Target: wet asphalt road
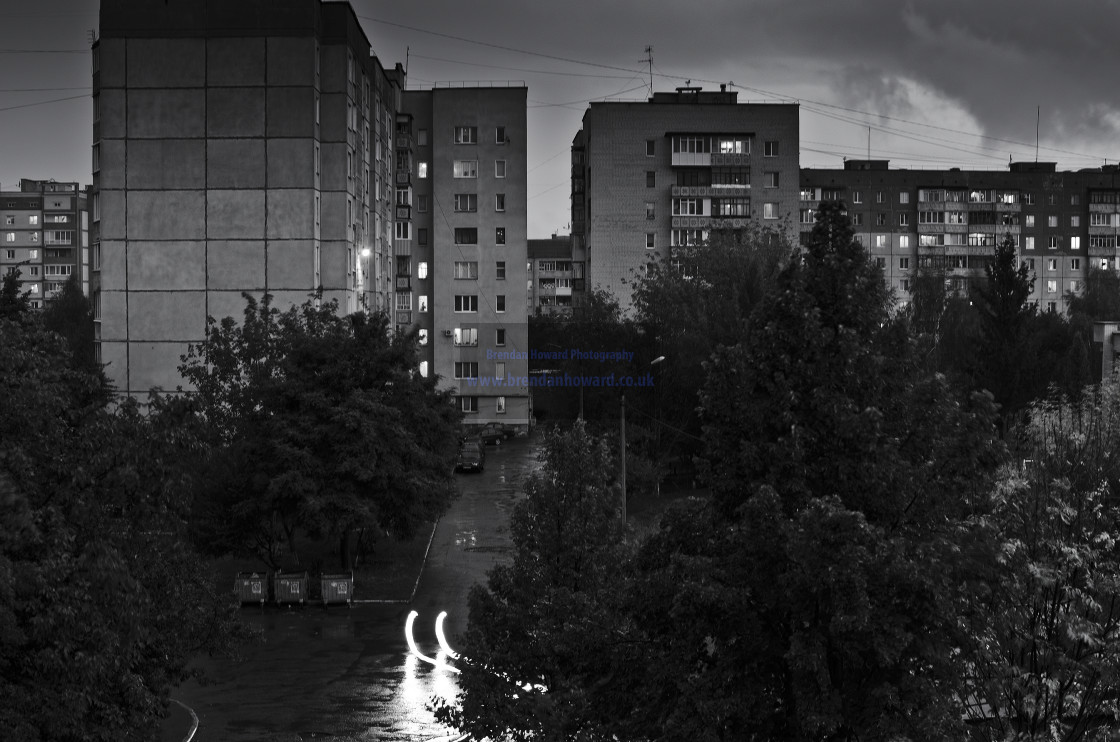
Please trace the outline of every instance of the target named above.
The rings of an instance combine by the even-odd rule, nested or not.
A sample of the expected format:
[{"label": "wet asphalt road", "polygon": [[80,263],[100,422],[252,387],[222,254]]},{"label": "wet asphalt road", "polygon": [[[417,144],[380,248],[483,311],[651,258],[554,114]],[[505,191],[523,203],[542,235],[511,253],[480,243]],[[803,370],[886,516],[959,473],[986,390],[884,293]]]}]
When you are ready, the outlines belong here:
[{"label": "wet asphalt road", "polygon": [[[438,724],[426,707],[433,694],[451,699],[457,691],[453,675],[411,656],[402,631],[409,611],[418,611],[414,634],[421,652],[434,657],[440,654],[433,626],[439,611],[449,612],[444,626],[450,647],[456,648],[456,636],[466,629],[466,597],[473,583],[484,581],[487,569],[507,557],[509,547],[508,520],[511,507],[522,494],[522,481],[535,464],[535,440],[522,438],[487,448],[486,468],[482,474],[456,474],[461,494],[437,526],[426,567],[412,604],[359,604],[351,608],[243,609],[246,620],[263,629],[265,642],[244,649],[241,661],[208,661],[206,668],[215,683],[203,685],[190,681],[172,695],[195,710],[200,722],[193,742],[286,742],[298,740],[414,740],[455,739],[455,732]],[[360,584],[354,594],[361,599]]]}]

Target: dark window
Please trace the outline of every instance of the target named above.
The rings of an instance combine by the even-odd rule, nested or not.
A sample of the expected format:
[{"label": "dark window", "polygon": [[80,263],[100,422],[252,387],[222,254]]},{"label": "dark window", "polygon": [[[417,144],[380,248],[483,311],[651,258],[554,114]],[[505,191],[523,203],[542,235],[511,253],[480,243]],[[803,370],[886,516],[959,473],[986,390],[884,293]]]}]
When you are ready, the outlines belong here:
[{"label": "dark window", "polygon": [[455,228],[454,233],[455,244],[477,244],[478,241],[477,228]]}]

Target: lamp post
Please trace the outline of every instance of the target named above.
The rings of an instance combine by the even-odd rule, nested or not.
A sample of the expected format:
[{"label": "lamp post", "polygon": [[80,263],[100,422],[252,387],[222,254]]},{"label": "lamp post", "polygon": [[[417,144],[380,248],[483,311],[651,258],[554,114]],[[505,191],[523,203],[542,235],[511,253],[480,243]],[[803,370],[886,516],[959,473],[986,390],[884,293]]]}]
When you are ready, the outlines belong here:
[{"label": "lamp post", "polygon": [[[626,436],[625,407],[625,392],[623,391],[621,395],[620,406],[620,473],[619,477],[622,501],[621,505],[622,521],[627,521],[627,493],[626,470]],[[650,367],[657,365],[665,360],[665,356],[659,356],[649,363]]]}]

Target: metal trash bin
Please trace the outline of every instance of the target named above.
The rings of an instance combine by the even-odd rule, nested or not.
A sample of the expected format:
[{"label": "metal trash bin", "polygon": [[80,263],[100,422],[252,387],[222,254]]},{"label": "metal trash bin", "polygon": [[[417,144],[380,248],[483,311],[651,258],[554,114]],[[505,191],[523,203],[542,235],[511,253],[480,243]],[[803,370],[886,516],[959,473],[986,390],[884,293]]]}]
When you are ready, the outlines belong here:
[{"label": "metal trash bin", "polygon": [[353,594],[354,578],[352,572],[336,574],[322,574],[320,579],[321,597],[324,605],[345,603],[349,608]]},{"label": "metal trash bin", "polygon": [[274,600],[278,605],[293,604],[297,603],[303,605],[308,597],[308,575],[306,571],[297,573],[275,573],[273,577],[273,594]]},{"label": "metal trash bin", "polygon": [[262,607],[268,598],[267,581],[267,575],[263,573],[251,572],[240,572],[235,578],[234,588],[241,604],[259,603]]}]

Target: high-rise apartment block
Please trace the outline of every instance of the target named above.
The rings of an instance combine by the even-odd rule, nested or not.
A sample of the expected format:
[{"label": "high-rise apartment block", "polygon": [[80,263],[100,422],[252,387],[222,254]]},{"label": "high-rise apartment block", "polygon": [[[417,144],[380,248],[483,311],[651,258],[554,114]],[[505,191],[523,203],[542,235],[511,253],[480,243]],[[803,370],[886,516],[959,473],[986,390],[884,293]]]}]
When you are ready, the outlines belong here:
[{"label": "high-rise apartment block", "polygon": [[808,169],[802,170],[799,219],[803,233],[811,229],[820,200],[843,200],[859,238],[882,268],[899,301],[908,302],[914,274],[923,266],[944,271],[950,290],[965,295],[972,284],[985,278],[984,266],[990,260],[996,245],[1009,234],[1016,243],[1019,256],[1036,278],[1031,299],[1044,311],[1065,311],[1069,295],[1079,293],[1090,268],[1120,270],[1120,169],[1115,165],[1071,172],[1058,172],[1054,163],[1034,162],[1011,163],[1008,171],[890,169],[886,160],[848,160],[843,169]]},{"label": "high-rise apartment block", "polygon": [[684,86],[671,93],[656,93],[646,102],[595,102],[590,105],[572,145],[572,260],[586,263],[587,289],[608,289],[626,310],[631,304],[630,280],[652,260],[670,256],[673,248],[701,242],[715,230],[740,231],[753,225],[794,236],[799,190],[799,109],[796,104],[738,103],[735,91],[708,91]]},{"label": "high-rise apartment block", "polygon": [[397,121],[397,222],[395,228],[396,319],[399,326],[418,325],[423,358],[420,372],[437,374],[457,391],[468,423],[496,422],[521,428],[529,424],[527,373],[527,161],[526,87],[478,84],[405,91]]},{"label": "high-rise apartment block", "polygon": [[182,383],[176,369],[188,343],[203,339],[207,316],[241,318],[246,304],[241,294],[271,294],[279,307],[302,303],[321,287],[324,300],[336,299],[344,312],[392,307],[394,135],[404,70],[382,69],[350,5],[312,0],[191,0],[163,3],[140,0],[102,0],[99,41],[93,47],[93,247],[91,284],[101,361],[121,394],[143,396],[152,386],[172,390]]},{"label": "high-rise apartment block", "polygon": [[18,271],[22,294],[27,293],[32,307],[40,308],[45,300],[57,295],[66,281],[73,275],[79,276],[81,289],[89,295],[89,216],[86,191],[74,182],[59,182],[48,180],[20,179],[20,191],[0,192],[0,212],[3,240],[0,250],[0,273],[5,274]]}]

